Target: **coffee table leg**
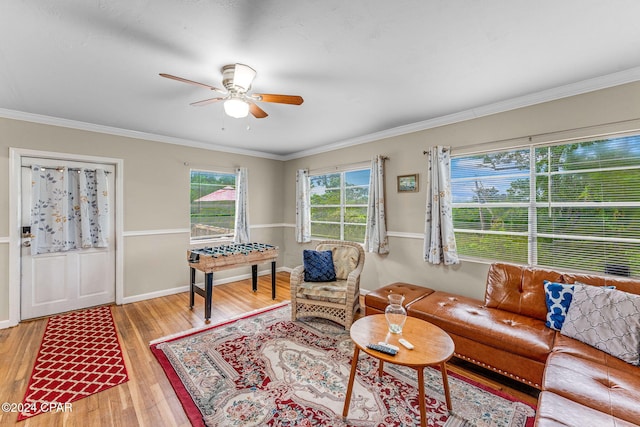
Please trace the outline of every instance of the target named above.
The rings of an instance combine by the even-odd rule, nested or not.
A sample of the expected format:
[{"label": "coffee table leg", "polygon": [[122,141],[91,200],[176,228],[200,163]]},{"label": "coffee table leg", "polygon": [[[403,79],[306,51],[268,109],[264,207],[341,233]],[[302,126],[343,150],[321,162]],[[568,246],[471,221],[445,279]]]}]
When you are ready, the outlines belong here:
[{"label": "coffee table leg", "polygon": [[359,348],[355,345],[350,375],[345,398],[345,402],[342,415],[344,420],[346,419],[349,409],[352,392],[353,385],[357,368],[359,353]]},{"label": "coffee table leg", "polygon": [[426,427],[426,421],[427,419],[426,414],[425,397],[424,374],[424,367],[417,368],[418,376],[419,403],[420,415],[420,427]]},{"label": "coffee table leg", "polygon": [[450,391],[449,387],[447,371],[446,362],[441,363],[441,369],[445,394],[445,396],[447,408],[451,413],[452,410],[452,405],[450,395]]},{"label": "coffee table leg", "polygon": [[383,375],[383,371],[384,363],[383,361],[379,359],[379,363],[378,376],[380,380],[382,379]]}]

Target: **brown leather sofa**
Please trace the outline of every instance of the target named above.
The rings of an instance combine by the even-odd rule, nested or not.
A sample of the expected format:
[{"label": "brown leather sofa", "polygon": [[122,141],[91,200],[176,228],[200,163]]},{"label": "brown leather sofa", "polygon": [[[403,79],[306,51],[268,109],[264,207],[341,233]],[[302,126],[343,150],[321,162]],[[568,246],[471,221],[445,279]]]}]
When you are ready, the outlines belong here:
[{"label": "brown leather sofa", "polygon": [[614,277],[560,272],[553,270],[500,263],[491,264],[487,279],[484,301],[413,285],[395,283],[365,295],[366,315],[384,312],[388,292],[404,293],[408,314],[435,324],[449,333],[455,344],[455,356],[540,389],[536,421],[536,426],[640,426],[640,367],[632,365],[581,342],[565,336],[545,326],[546,310],[543,280],[572,284],[576,282],[597,286],[613,286],[622,291],[640,294],[640,280]]}]

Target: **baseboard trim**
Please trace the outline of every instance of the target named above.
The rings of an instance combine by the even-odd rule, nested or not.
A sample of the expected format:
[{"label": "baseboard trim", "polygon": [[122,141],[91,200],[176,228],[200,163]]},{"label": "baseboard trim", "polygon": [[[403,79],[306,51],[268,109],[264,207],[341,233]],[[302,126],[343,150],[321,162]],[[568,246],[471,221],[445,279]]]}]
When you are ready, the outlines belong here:
[{"label": "baseboard trim", "polygon": [[17,326],[17,323],[15,323],[10,320],[2,320],[4,321],[0,321],[0,329],[6,329],[12,327]]},{"label": "baseboard trim", "polygon": [[[122,304],[127,304],[152,299],[189,291],[189,285],[185,285],[169,289],[143,294],[123,298]],[[243,274],[213,281],[213,286],[216,286],[233,282],[249,279],[251,278],[251,274]],[[291,272],[292,269],[287,267],[281,267],[276,269],[276,272]],[[258,272],[258,276],[269,275],[270,271],[267,270]],[[201,287],[205,285],[201,282],[196,284]]]}]

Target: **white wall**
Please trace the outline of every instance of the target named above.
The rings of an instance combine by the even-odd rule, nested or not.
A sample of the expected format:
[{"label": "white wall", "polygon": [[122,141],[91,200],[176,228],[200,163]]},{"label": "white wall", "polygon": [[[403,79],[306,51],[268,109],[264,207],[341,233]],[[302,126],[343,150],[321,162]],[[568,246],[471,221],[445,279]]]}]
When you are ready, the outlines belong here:
[{"label": "white wall", "polygon": [[[453,155],[524,144],[530,142],[550,142],[561,138],[590,136],[596,133],[640,129],[640,82],[616,87],[462,122],[288,161],[286,165],[285,182],[287,196],[284,214],[286,223],[295,223],[295,171],[300,168],[321,169],[332,165],[353,163],[369,160],[378,153],[389,157],[386,163],[386,187],[387,227],[390,234],[390,255],[367,254],[361,287],[371,290],[395,281],[404,281],[477,298],[483,298],[488,264],[464,261],[458,266],[433,266],[422,261],[424,220],[426,201],[425,183],[426,161],[423,151],[433,145],[451,145]],[[420,173],[420,191],[416,193],[396,193],[396,176]],[[293,264],[300,256],[301,250],[314,245],[300,245],[295,242],[295,235],[292,231],[285,233],[285,264]]]},{"label": "white wall", "polygon": [[[186,254],[189,247],[189,199],[190,165],[196,168],[234,168],[242,165],[249,169],[249,216],[252,227],[250,237],[282,245],[283,193],[278,190],[284,180],[282,162],[258,157],[226,153],[87,131],[10,119],[0,119],[0,172],[4,176],[0,182],[0,294],[0,323],[9,318],[9,279],[8,275],[9,245],[9,147],[123,159],[124,251],[124,299],[130,301],[173,292],[178,288],[188,285],[189,271],[186,262]],[[214,281],[241,275],[250,275],[250,266],[214,274]]]},{"label": "white wall", "polygon": [[[294,267],[301,262],[302,249],[314,246],[296,244],[294,235],[295,211],[295,171],[300,168],[316,169],[370,160],[376,153],[389,156],[386,166],[387,214],[391,253],[385,256],[367,254],[362,280],[363,289],[371,290],[395,281],[408,282],[482,299],[488,265],[469,261],[453,267],[428,265],[422,259],[426,159],[422,151],[433,145],[451,145],[454,155],[487,149],[519,145],[529,141],[542,142],[562,137],[594,135],[594,132],[640,129],[640,83],[633,83],[529,107],[284,162],[249,156],[219,152],[10,119],[0,119],[0,172],[5,178],[0,181],[0,271],[0,322],[8,318],[8,235],[9,192],[8,183],[9,147],[124,159],[124,295],[131,300],[169,292],[188,283],[188,271],[185,261],[189,240],[188,233],[162,232],[189,228],[189,167],[183,163],[214,168],[244,166],[249,168],[249,213],[253,240],[273,243],[282,248],[278,267]],[[420,192],[400,194],[396,193],[396,176],[420,173]],[[216,278],[250,273],[246,271],[229,270]]]}]

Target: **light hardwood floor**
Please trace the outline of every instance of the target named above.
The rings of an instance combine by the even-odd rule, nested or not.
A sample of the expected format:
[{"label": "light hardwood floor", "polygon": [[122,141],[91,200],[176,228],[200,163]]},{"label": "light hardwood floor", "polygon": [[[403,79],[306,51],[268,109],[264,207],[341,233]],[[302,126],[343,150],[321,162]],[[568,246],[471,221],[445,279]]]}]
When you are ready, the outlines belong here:
[{"label": "light hardwood floor", "polygon": [[[189,300],[188,292],[144,301],[111,307],[122,345],[129,378],[128,382],[73,403],[71,412],[42,414],[17,424],[17,413],[0,412],[0,425],[43,426],[190,426],[189,422],[172,388],[149,348],[150,341],[193,328],[206,326],[203,317],[203,299],[197,295],[193,311],[188,308]],[[46,325],[46,318],[32,321],[24,322],[13,328],[0,330],[0,401],[21,404]],[[289,274],[281,272],[277,274],[277,297],[275,301],[271,299],[270,276],[260,276],[257,294],[251,291],[250,279],[214,287],[212,315],[211,324],[289,299]],[[450,363],[450,370],[464,375],[491,387],[513,395],[531,404],[536,404],[535,391],[490,376],[487,372],[459,363]]]}]

